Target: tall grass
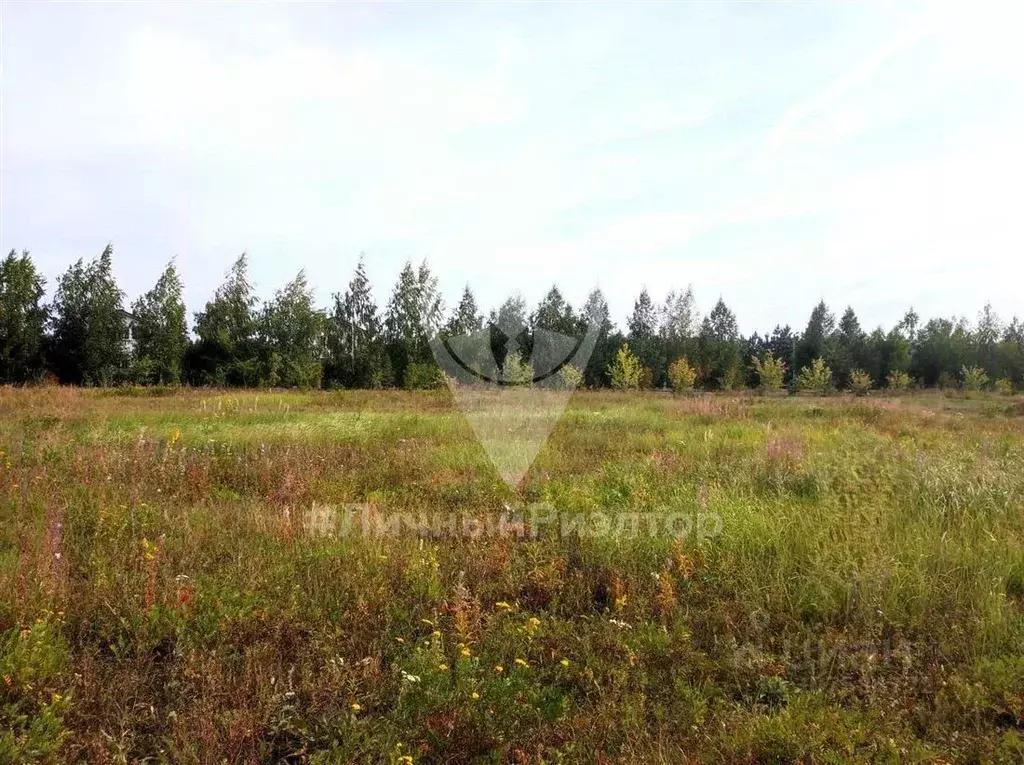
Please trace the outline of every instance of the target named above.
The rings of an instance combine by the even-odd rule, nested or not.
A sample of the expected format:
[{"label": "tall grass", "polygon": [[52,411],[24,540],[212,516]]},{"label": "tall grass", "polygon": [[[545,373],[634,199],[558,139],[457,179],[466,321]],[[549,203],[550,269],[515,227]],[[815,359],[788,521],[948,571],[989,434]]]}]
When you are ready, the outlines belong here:
[{"label": "tall grass", "polygon": [[[1021,761],[1024,751],[1024,422],[1013,400],[929,395],[886,400],[578,393],[517,491],[503,484],[446,392],[246,392],[193,390],[152,397],[105,391],[1,389],[0,399],[0,761],[346,762],[591,761]],[[720,533],[673,536],[561,533],[482,535],[404,533],[387,538],[310,523],[310,512],[328,505],[331,522],[352,508],[385,519],[403,511],[485,519],[501,513],[520,519],[539,506],[589,518],[673,512],[719,518]]]}]

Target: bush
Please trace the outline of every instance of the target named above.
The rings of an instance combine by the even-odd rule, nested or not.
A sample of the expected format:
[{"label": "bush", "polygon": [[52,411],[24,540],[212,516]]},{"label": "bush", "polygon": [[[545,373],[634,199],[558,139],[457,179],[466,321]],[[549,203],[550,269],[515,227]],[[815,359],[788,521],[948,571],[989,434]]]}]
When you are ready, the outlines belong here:
[{"label": "bush", "polygon": [[894,370],[889,373],[887,377],[887,387],[892,391],[904,391],[909,388],[910,382],[910,378],[908,372]]},{"label": "bush", "polygon": [[961,372],[963,389],[967,391],[978,391],[985,387],[989,382],[989,378],[983,369],[976,367],[969,367],[963,366]]},{"label": "bush", "polygon": [[858,396],[866,396],[872,387],[873,382],[870,374],[863,370],[854,370],[850,376],[850,388],[853,393]]},{"label": "bush", "polygon": [[558,374],[560,387],[570,390],[574,390],[582,384],[584,377],[583,372],[577,367],[571,364],[567,364],[560,369]]},{"label": "bush", "polygon": [[531,363],[523,360],[520,352],[514,352],[506,355],[502,368],[502,379],[506,382],[510,384],[525,386],[531,384],[533,380],[533,369]]},{"label": "bush", "polygon": [[689,363],[685,356],[677,359],[668,366],[668,376],[669,382],[673,390],[677,392],[686,392],[692,390],[696,381],[697,373],[696,369]]},{"label": "bush", "polygon": [[995,381],[995,389],[1000,395],[1009,396],[1013,394],[1014,390],[1013,384],[1009,379],[1002,378]]},{"label": "bush", "polygon": [[638,358],[632,352],[627,344],[623,344],[619,349],[616,358],[609,367],[612,388],[622,390],[639,389],[641,381],[642,368]]},{"label": "bush", "polygon": [[654,373],[652,368],[647,366],[642,366],[640,371],[639,386],[641,390],[650,390],[654,388]]},{"label": "bush", "polygon": [[757,357],[751,357],[751,363],[758,377],[760,390],[767,392],[774,392],[782,389],[786,367],[785,363],[779,358],[775,357],[773,353],[768,352],[762,360]]},{"label": "bush", "polygon": [[816,392],[821,395],[825,395],[830,392],[832,385],[832,371],[821,358],[816,358],[809,367],[804,367],[797,376],[797,386],[799,390]]},{"label": "bush", "polygon": [[440,369],[436,364],[428,363],[410,363],[406,369],[405,380],[405,387],[408,389],[432,389],[437,388],[444,384],[444,379]]}]

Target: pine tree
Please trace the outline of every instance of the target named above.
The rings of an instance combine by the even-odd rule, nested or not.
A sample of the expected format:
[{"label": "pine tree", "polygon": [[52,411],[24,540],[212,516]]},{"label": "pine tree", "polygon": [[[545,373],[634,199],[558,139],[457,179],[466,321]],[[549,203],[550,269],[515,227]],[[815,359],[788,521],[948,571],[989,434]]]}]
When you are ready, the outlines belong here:
[{"label": "pine tree", "polygon": [[720,297],[711,312],[704,320],[698,340],[698,348],[699,364],[706,386],[712,389],[726,389],[734,387],[740,381],[741,367],[741,343],[735,316]]},{"label": "pine tree", "polygon": [[631,350],[638,358],[642,366],[649,370],[652,384],[661,382],[664,363],[661,346],[657,335],[658,325],[658,313],[648,291],[645,287],[635,301],[633,311],[627,320],[628,332],[627,337]]},{"label": "pine tree", "polygon": [[580,331],[579,321],[570,304],[565,300],[557,286],[553,286],[540,302],[529,320],[533,330],[544,329],[570,336],[576,336]]},{"label": "pine tree", "polygon": [[421,263],[417,273],[418,292],[420,303],[420,318],[422,323],[424,346],[422,350],[422,359],[428,359],[429,339],[435,335],[441,327],[444,311],[444,302],[439,289],[437,277],[432,274],[426,258]]},{"label": "pine tree", "polygon": [[45,280],[37,271],[27,250],[19,258],[13,249],[0,264],[0,384],[23,383],[39,379],[43,375],[45,368],[46,327],[48,319],[48,310],[42,303],[45,287]]},{"label": "pine tree", "polygon": [[133,304],[130,322],[131,335],[134,345],[134,378],[136,382],[165,384],[181,382],[184,359],[188,344],[186,312],[182,297],[183,285],[172,260],[162,273],[154,287]]},{"label": "pine tree", "polygon": [[864,346],[865,336],[854,311],[852,307],[848,307],[844,313],[828,345],[830,354],[826,361],[833,371],[837,387],[844,389],[850,386],[852,372],[862,367],[864,362]]},{"label": "pine tree", "polygon": [[601,387],[610,385],[609,368],[615,357],[617,348],[622,344],[623,340],[616,332],[610,317],[608,305],[603,293],[599,288],[594,288],[588,296],[581,311],[580,319],[585,329],[595,328],[597,332],[594,348],[584,373],[584,380],[587,385],[593,387]]},{"label": "pine tree", "polygon": [[483,318],[479,312],[474,294],[467,283],[464,289],[460,301],[449,321],[445,327],[445,331],[448,336],[458,336],[472,334],[481,330],[483,325]]},{"label": "pine tree", "polygon": [[835,328],[835,321],[834,316],[822,299],[815,307],[812,312],[806,328],[796,345],[794,362],[796,369],[801,370],[806,367],[810,367],[814,360],[830,356],[829,339]]},{"label": "pine tree", "polygon": [[580,320],[569,303],[565,300],[557,286],[553,285],[538,305],[530,318],[532,334],[528,355],[537,374],[544,374],[562,364],[566,359],[557,357],[564,351],[556,344],[534,342],[538,332],[548,331],[577,340],[581,334]]}]

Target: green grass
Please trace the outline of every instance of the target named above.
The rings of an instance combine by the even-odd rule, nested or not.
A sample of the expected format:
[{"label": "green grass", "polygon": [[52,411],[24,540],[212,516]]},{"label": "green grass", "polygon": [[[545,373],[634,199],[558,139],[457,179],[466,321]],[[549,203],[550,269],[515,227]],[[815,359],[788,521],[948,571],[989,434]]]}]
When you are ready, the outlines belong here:
[{"label": "green grass", "polygon": [[[0,761],[294,762],[645,761],[679,762],[1022,761],[1024,746],[1024,404],[1004,397],[926,394],[887,399],[578,393],[516,492],[504,485],[446,392],[162,392],[0,389]],[[711,533],[675,536],[573,534],[538,525],[536,535],[465,536],[444,528],[383,538],[332,526],[348,512],[385,521],[400,512],[485,521],[551,507],[572,519],[630,519],[635,512],[717,520]],[[312,510],[329,505],[326,525],[309,524]]]}]

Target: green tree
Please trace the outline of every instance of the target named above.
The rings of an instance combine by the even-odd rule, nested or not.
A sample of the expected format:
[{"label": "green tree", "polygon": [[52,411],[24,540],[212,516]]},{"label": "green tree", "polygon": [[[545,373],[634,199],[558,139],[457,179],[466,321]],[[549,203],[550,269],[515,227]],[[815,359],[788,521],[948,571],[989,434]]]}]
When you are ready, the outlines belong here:
[{"label": "green tree", "polygon": [[325,318],[322,312],[314,306],[312,291],[308,284],[304,271],[300,270],[296,277],[275,294],[274,298],[264,309],[260,332],[263,342],[265,371],[261,378],[263,383],[272,386],[310,388],[319,386],[321,377]]},{"label": "green tree", "polygon": [[872,388],[873,382],[870,374],[863,370],[856,369],[851,372],[849,382],[849,386],[852,392],[858,396],[866,396]]},{"label": "green tree", "polygon": [[464,288],[459,302],[445,328],[446,334],[452,336],[470,335],[481,330],[483,326],[483,318],[479,311],[475,297],[468,283]]},{"label": "green tree", "polygon": [[439,328],[443,310],[443,306],[436,278],[432,274],[425,259],[418,270],[414,270],[411,262],[406,262],[399,276],[389,301],[385,317],[385,335],[391,367],[397,383],[404,385],[406,371],[410,363],[435,365],[428,341]]},{"label": "green tree", "polygon": [[328,318],[326,331],[327,357],[324,373],[324,384],[358,388],[382,387],[390,384],[390,363],[384,349],[381,321],[365,269],[364,258],[360,256],[353,276],[344,295],[334,293],[332,312]]},{"label": "green tree", "polygon": [[186,312],[182,297],[183,285],[172,260],[167,266],[152,289],[134,302],[130,322],[130,331],[134,346],[134,376],[137,382],[164,384],[181,382],[185,354],[188,347]]},{"label": "green tree", "polygon": [[661,347],[661,354],[664,359],[677,359],[681,357],[695,357],[697,352],[696,339],[698,318],[696,313],[694,295],[691,285],[684,292],[670,291],[661,311],[658,332],[658,336]]},{"label": "green tree", "polygon": [[531,331],[528,352],[536,374],[543,375],[566,360],[559,357],[563,350],[547,343],[535,343],[538,332],[552,332],[578,340],[582,332],[580,319],[571,306],[564,298],[557,286],[553,286],[540,302],[530,318]]},{"label": "green tree", "polygon": [[892,373],[901,373],[909,375],[911,361],[912,337],[916,335],[917,315],[911,309],[898,324],[887,333],[880,327],[873,331],[866,341],[864,369],[870,373],[875,384],[879,386],[886,383]]},{"label": "green tree", "polygon": [[784,377],[784,386],[793,386],[796,371],[792,368],[795,357],[796,338],[790,326],[776,326],[765,344],[767,349],[777,358],[785,362],[786,366]]},{"label": "green tree", "polygon": [[638,358],[631,350],[628,343],[624,343],[618,350],[616,357],[609,370],[609,374],[612,387],[619,390],[632,390],[639,389],[641,380],[642,366]]},{"label": "green tree", "polygon": [[784,383],[786,365],[783,360],[775,356],[772,352],[768,350],[762,358],[751,356],[751,363],[756,373],[760,389],[765,392],[775,392],[781,389]]},{"label": "green tree", "polygon": [[990,378],[982,368],[977,366],[971,367],[964,366],[961,371],[962,385],[965,391],[978,391],[985,387],[988,383]]},{"label": "green tree", "polygon": [[567,390],[574,390],[583,383],[583,373],[579,368],[572,364],[565,364],[558,372],[558,386]]},{"label": "green tree", "polygon": [[526,302],[517,292],[507,298],[497,309],[490,312],[488,322],[491,332],[491,352],[498,367],[503,368],[506,362],[506,356],[510,353],[518,352],[522,358],[529,358],[531,340],[526,326],[527,318]]},{"label": "green tree", "polygon": [[810,367],[815,359],[830,357],[829,341],[835,327],[835,318],[822,299],[813,309],[806,328],[796,344],[794,362],[795,368],[799,370]]},{"label": "green tree", "polygon": [[1024,387],[1024,323],[1015,317],[1005,328],[997,350],[997,373],[1001,378],[1005,379],[1019,387]]},{"label": "green tree", "polygon": [[259,302],[253,293],[253,287],[248,278],[248,258],[244,252],[233,264],[222,283],[203,311],[195,314],[195,330],[198,340],[189,350],[188,358],[189,378],[196,384],[257,385],[261,378],[260,347],[257,336],[259,317],[258,308]]},{"label": "green tree", "polygon": [[852,307],[848,307],[841,318],[837,327],[828,344],[830,353],[829,364],[833,370],[837,387],[844,389],[850,386],[852,372],[863,365],[865,358],[865,335]]},{"label": "green tree", "polygon": [[742,348],[735,316],[720,297],[711,312],[703,321],[698,341],[699,365],[705,386],[712,389],[730,389],[740,382]]},{"label": "green tree", "polygon": [[580,319],[585,328],[596,328],[596,338],[593,350],[584,373],[585,382],[588,386],[596,388],[610,385],[609,370],[615,358],[617,349],[623,342],[610,319],[608,304],[602,291],[595,287],[589,294],[582,308]]},{"label": "green tree", "polygon": [[502,379],[506,382],[521,386],[527,386],[532,384],[534,374],[534,370],[532,365],[523,355],[519,350],[513,350],[505,355],[502,367],[501,374]]},{"label": "green tree", "polygon": [[799,390],[814,392],[824,396],[832,390],[832,371],[821,358],[817,358],[808,366],[801,369],[797,376],[797,386]]},{"label": "green tree", "polygon": [[898,370],[893,370],[888,373],[886,377],[886,387],[894,392],[901,392],[907,390],[910,384],[910,379],[907,372]]},{"label": "green tree", "polygon": [[650,368],[655,378],[652,383],[657,384],[659,371],[663,365],[661,350],[661,344],[658,337],[658,313],[648,291],[644,287],[634,304],[633,311],[627,320],[628,333],[627,339],[632,351],[639,359],[642,366]]},{"label": "green tree", "polygon": [[23,383],[39,379],[45,371],[46,326],[48,319],[48,309],[42,302],[45,289],[45,280],[38,272],[27,251],[18,256],[13,249],[0,264],[0,384]]},{"label": "green tree", "polygon": [[670,385],[675,392],[685,392],[692,391],[697,378],[697,371],[689,362],[685,356],[678,358],[669,365],[667,373]]},{"label": "green tree", "polygon": [[76,384],[109,385],[126,376],[128,365],[128,317],[123,307],[123,293],[118,287],[112,273],[112,248],[109,244],[101,255],[87,265],[80,259],[60,277],[51,312],[52,343],[51,356],[55,371],[62,382]]},{"label": "green tree", "polygon": [[580,322],[571,305],[565,300],[557,286],[552,286],[548,292],[540,302],[530,318],[531,330],[544,329],[574,337],[580,332]]},{"label": "green tree", "polygon": [[936,318],[928,321],[917,333],[912,352],[911,372],[926,386],[944,385],[953,380],[959,369],[970,361],[972,340],[966,322],[940,318]]},{"label": "green tree", "polygon": [[979,315],[973,336],[975,345],[974,354],[974,363],[990,376],[997,373],[998,359],[998,346],[1003,330],[1002,323],[990,303],[986,303]]}]

